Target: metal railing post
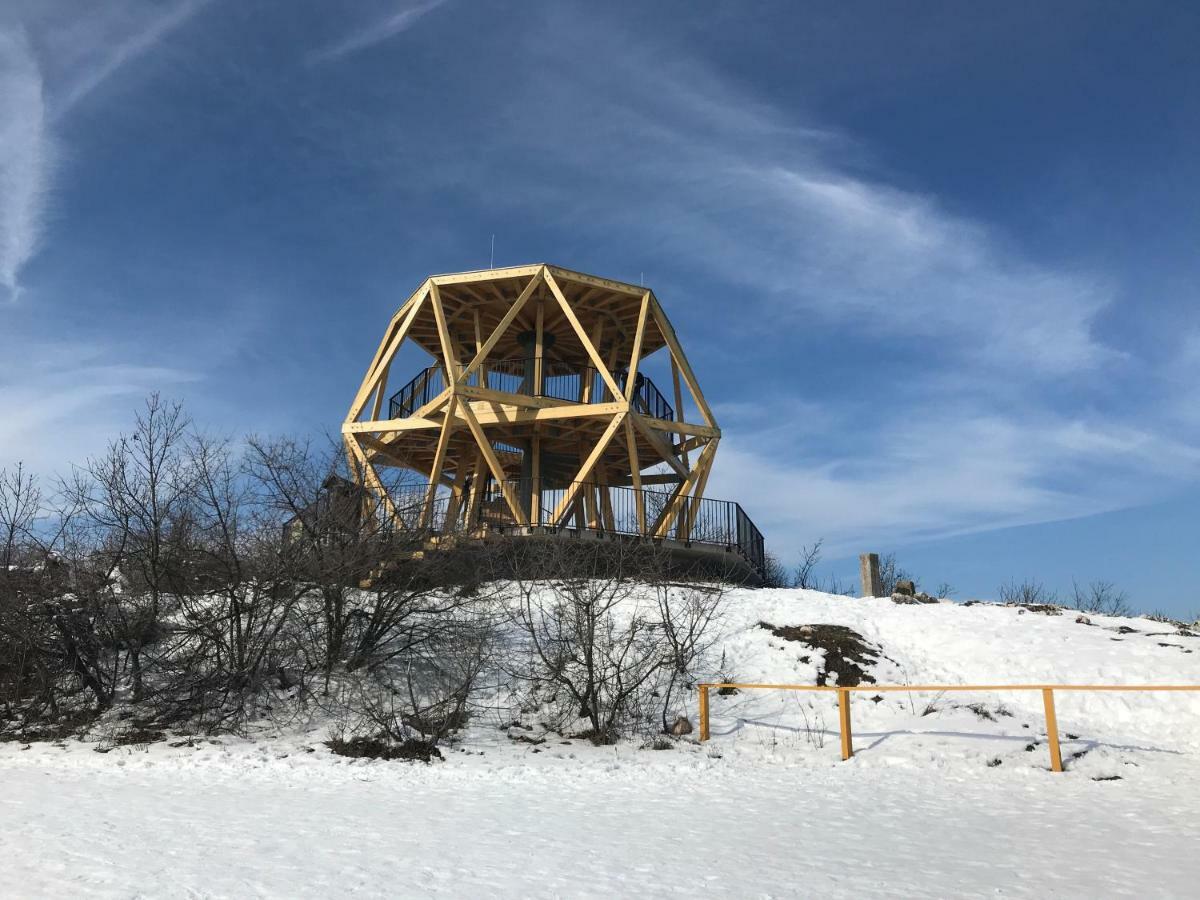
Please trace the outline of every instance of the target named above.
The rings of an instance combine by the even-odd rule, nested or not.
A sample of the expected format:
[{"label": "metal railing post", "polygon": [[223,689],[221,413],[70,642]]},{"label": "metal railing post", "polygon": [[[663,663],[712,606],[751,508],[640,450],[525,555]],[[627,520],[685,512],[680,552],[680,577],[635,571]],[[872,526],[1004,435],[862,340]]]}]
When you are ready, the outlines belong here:
[{"label": "metal railing post", "polygon": [[1042,692],[1046,719],[1046,726],[1050,752],[1052,771],[1057,772],[1063,771],[1053,692],[1052,688],[1044,688]]},{"label": "metal railing post", "polygon": [[839,719],[842,759],[847,760],[853,756],[853,745],[850,700],[850,691],[845,688],[839,688],[838,693]]}]

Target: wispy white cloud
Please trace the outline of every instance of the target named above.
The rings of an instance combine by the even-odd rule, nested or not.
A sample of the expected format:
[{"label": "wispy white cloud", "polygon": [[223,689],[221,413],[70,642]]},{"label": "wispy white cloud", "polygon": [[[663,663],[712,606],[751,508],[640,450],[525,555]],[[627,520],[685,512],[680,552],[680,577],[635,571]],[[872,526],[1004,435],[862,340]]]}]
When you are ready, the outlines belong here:
[{"label": "wispy white cloud", "polygon": [[[1167,485],[1191,482],[1200,477],[1200,448],[1148,430],[1063,417],[1025,421],[982,413],[928,419],[913,426],[891,421],[885,438],[872,433],[863,439],[870,446],[836,459],[808,457],[800,440],[781,453],[779,445],[765,450],[757,434],[735,431],[723,441],[709,489],[713,496],[735,496],[748,508],[782,554],[789,557],[803,544],[825,536],[831,555],[852,555],[874,546],[888,546],[1010,526],[1075,518],[1146,502]],[[1095,479],[1104,481],[1101,491],[1089,483]]]},{"label": "wispy white cloud", "polygon": [[36,251],[45,219],[45,201],[50,189],[54,157],[54,141],[50,133],[42,79],[24,28],[0,29],[0,291],[14,300],[20,291],[18,279],[21,269]]},{"label": "wispy white cloud", "polygon": [[[559,213],[574,233],[615,234],[659,253],[669,273],[688,272],[688,284],[713,298],[743,340],[763,339],[764,354],[741,354],[739,384],[764,385],[753,397],[772,414],[758,418],[737,401],[718,405],[726,432],[709,492],[741,499],[783,553],[824,534],[839,550],[862,550],[864,541],[901,542],[1013,525],[1075,517],[1150,501],[1182,483],[1200,480],[1200,451],[1187,435],[1165,428],[1155,408],[1119,408],[1103,401],[1107,385],[1143,364],[1103,335],[1098,324],[1120,297],[1107,272],[1048,262],[1014,236],[871,163],[871,149],[799,111],[776,108],[739,90],[732,80],[656,36],[638,35],[575,7],[546,29],[587,30],[595,65],[569,58],[569,48],[533,33],[524,47],[533,71],[498,111],[494,130],[506,143],[504,187],[488,178],[485,201],[552,217]],[[774,353],[786,333],[814,328],[852,340],[860,358],[853,387],[836,385],[828,372],[811,372],[829,395],[820,402],[786,400],[806,378],[806,361]],[[519,124],[533,108],[561,139]]]},{"label": "wispy white cloud", "polygon": [[[813,317],[835,324],[854,322],[865,334],[934,338],[973,362],[1017,366],[1026,372],[1056,375],[1089,370],[1117,355],[1094,335],[1095,318],[1113,299],[1104,277],[1041,264],[987,224],[946,208],[934,195],[889,184],[886,176],[857,163],[870,154],[846,134],[744,95],[710,69],[681,55],[593,21],[586,28],[596,59],[622,59],[621,65],[588,68],[565,56],[569,48],[536,38],[539,61],[558,74],[513,97],[502,113],[507,122],[521,122],[521,111],[536,107],[561,135],[587,136],[585,140],[547,140],[540,129],[509,129],[513,151],[528,161],[529,180],[544,182],[555,177],[571,185],[570,204],[547,204],[547,215],[561,208],[576,229],[580,222],[651,235],[666,257],[685,259],[725,282],[743,287],[743,300],[774,316]],[[515,179],[509,182],[515,202],[523,202],[528,185]]]},{"label": "wispy white cloud", "polygon": [[[168,7],[129,2],[109,4],[87,14],[52,4],[37,8],[30,25],[14,24],[0,26],[0,291],[11,299],[20,295],[20,272],[38,250],[47,218],[47,206],[52,195],[60,141],[55,132],[55,123],[132,61],[148,51],[194,15],[209,0],[184,0]],[[34,45],[43,49],[40,59]],[[30,36],[35,28],[37,41]]]},{"label": "wispy white cloud", "polygon": [[109,10],[109,20],[103,23],[91,22],[90,35],[74,29],[75,53],[81,61],[53,101],[53,116],[57,118],[67,113],[126,65],[144,54],[193,17],[210,0],[182,0],[172,5],[138,6],[124,9],[119,17],[115,15],[116,7]]},{"label": "wispy white cloud", "polygon": [[129,411],[153,390],[171,391],[198,378],[196,373],[179,368],[129,363],[113,350],[100,351],[95,345],[72,342],[38,342],[9,340],[0,341],[0,467],[24,460],[30,468],[45,475],[63,471],[89,452],[95,452],[129,420]]},{"label": "wispy white cloud", "polygon": [[447,0],[427,0],[406,7],[383,18],[373,22],[326,46],[318,49],[308,55],[307,60],[312,64],[332,61],[375,45],[408,30],[421,18],[431,11],[444,4]]}]

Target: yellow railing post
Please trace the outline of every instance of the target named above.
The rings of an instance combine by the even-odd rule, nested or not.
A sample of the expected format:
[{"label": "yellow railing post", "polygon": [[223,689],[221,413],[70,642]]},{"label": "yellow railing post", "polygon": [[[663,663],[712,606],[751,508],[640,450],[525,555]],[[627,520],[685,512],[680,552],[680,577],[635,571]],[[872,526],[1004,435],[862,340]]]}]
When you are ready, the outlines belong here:
[{"label": "yellow railing post", "polygon": [[1046,719],[1046,727],[1050,751],[1052,772],[1063,772],[1053,692],[1052,688],[1044,688],[1042,692]]},{"label": "yellow railing post", "polygon": [[769,683],[711,683],[699,685],[699,738],[702,742],[710,739],[709,714],[709,692],[712,688],[746,690],[781,690],[815,692],[837,692],[842,758],[848,761],[853,755],[853,739],[850,695],[852,691],[889,692],[917,692],[1042,691],[1052,771],[1063,772],[1063,767],[1053,691],[1142,692],[1200,692],[1200,685],[1056,685],[1034,684],[942,685],[885,685],[875,684],[855,686],[779,684]]},{"label": "yellow railing post", "polygon": [[853,745],[850,703],[850,691],[845,688],[839,688],[838,693],[839,719],[842,757],[845,761],[853,756]]}]

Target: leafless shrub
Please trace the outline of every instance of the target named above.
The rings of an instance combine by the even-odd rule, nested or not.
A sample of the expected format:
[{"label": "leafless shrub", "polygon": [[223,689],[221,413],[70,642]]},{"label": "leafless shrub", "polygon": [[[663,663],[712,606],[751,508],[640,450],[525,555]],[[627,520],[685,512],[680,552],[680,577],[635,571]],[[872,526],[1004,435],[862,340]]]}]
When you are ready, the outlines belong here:
[{"label": "leafless shrub", "polygon": [[1032,606],[1052,606],[1057,604],[1057,594],[1045,588],[1043,584],[1029,579],[1019,582],[1014,580],[1000,586],[998,590],[999,599],[1003,603],[1011,605]]},{"label": "leafless shrub", "polygon": [[1113,616],[1129,616],[1132,612],[1126,592],[1120,590],[1111,582],[1100,580],[1089,583],[1085,588],[1073,582],[1072,604],[1074,608],[1084,612]]},{"label": "leafless shrub", "polygon": [[663,551],[639,543],[560,541],[529,544],[520,550],[523,557],[517,565],[511,619],[520,637],[520,646],[508,669],[531,693],[552,706],[555,726],[561,728],[583,718],[587,735],[596,743],[610,743],[626,732],[649,731],[651,721],[667,725],[675,693],[681,685],[690,684],[693,664],[709,645],[709,629],[719,612],[722,596],[720,589],[667,581],[662,572],[669,570]]},{"label": "leafless shrub", "polygon": [[811,702],[800,702],[800,710],[803,720],[805,739],[809,746],[816,750],[824,749],[826,739],[826,727],[824,717],[821,711],[814,708],[811,721],[805,706],[811,706]]},{"label": "leafless shrub", "polygon": [[674,715],[680,712],[672,707],[677,688],[690,689],[694,683],[693,672],[696,664],[711,647],[714,641],[714,625],[719,619],[724,601],[724,590],[717,584],[680,584],[656,578],[652,583],[657,602],[664,651],[668,656],[666,683],[658,690],[662,697],[661,710],[661,723],[664,734],[670,732]]},{"label": "leafless shrub", "polygon": [[761,587],[767,588],[785,588],[791,586],[792,580],[791,575],[781,561],[771,551],[765,553]]},{"label": "leafless shrub", "polygon": [[814,589],[818,587],[815,575],[815,570],[820,561],[823,542],[823,537],[810,546],[806,545],[801,548],[801,560],[794,573],[793,586],[803,589]]},{"label": "leafless shrub", "polygon": [[912,581],[915,587],[919,590],[920,582],[918,578],[912,575],[898,565],[895,553],[890,553],[880,556],[879,571],[881,595],[887,597],[896,592],[897,581]]}]

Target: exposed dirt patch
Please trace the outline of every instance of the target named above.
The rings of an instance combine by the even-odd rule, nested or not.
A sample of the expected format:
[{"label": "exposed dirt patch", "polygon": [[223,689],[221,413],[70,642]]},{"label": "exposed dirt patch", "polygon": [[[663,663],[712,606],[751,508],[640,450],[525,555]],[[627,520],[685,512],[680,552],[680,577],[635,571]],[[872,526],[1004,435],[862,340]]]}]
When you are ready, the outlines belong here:
[{"label": "exposed dirt patch", "polygon": [[444,759],[438,748],[429,742],[411,739],[399,744],[380,737],[356,737],[348,740],[336,739],[325,742],[334,754],[347,757],[393,760],[397,759],[430,762]]},{"label": "exposed dirt patch", "polygon": [[544,738],[535,737],[523,734],[513,734],[508,734],[509,739],[515,742],[533,745],[540,745],[546,742]]},{"label": "exposed dirt patch", "polygon": [[997,721],[997,717],[1012,717],[1013,713],[1001,704],[994,708],[990,709],[982,702],[975,703],[958,706],[958,708],[964,708],[970,711],[980,718],[989,721]]},{"label": "exposed dirt patch", "polygon": [[23,743],[60,741],[82,735],[97,718],[97,713],[88,711],[69,714],[28,723],[23,726],[0,731],[0,742],[18,742]]},{"label": "exposed dirt patch", "polygon": [[798,642],[825,651],[824,668],[817,674],[817,686],[826,686],[829,673],[836,673],[836,684],[840,686],[855,686],[864,683],[876,684],[876,679],[863,668],[875,664],[881,655],[879,649],[868,642],[858,633],[845,626],[826,624],[817,624],[794,626],[775,626],[766,622],[760,622],[758,626],[769,631],[775,636],[784,640]]}]

